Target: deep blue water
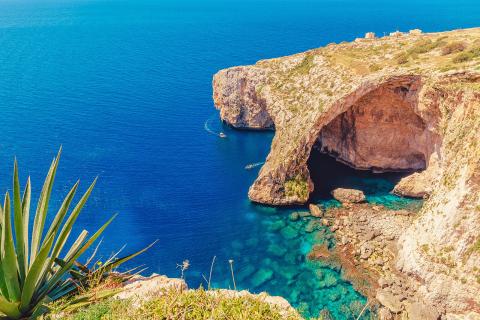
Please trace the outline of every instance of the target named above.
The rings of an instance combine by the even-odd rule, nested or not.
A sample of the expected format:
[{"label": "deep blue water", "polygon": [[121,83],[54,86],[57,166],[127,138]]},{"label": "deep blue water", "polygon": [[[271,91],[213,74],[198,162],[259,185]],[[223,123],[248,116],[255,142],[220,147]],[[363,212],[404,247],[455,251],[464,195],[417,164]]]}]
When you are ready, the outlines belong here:
[{"label": "deep blue water", "polygon": [[[82,191],[97,174],[101,178],[77,227],[92,231],[115,212],[120,214],[105,234],[101,252],[105,256],[127,243],[127,251],[138,249],[158,239],[158,244],[133,262],[149,267],[148,271],[176,276],[180,274],[176,264],[188,259],[191,265],[185,274],[191,286],[198,286],[208,274],[212,257],[217,256],[212,280],[216,286],[231,286],[228,259],[234,259],[238,287],[284,295],[294,304],[313,314],[326,306],[340,319],[348,318],[347,304],[365,301],[335,271],[324,266],[313,266],[305,260],[305,254],[313,243],[327,239],[303,231],[309,221],[290,223],[287,216],[290,211],[252,205],[245,195],[258,170],[243,170],[246,164],[263,160],[268,153],[272,132],[238,132],[221,127],[212,104],[211,79],[216,70],[235,65],[250,64],[260,59],[286,55],[334,42],[353,39],[371,30],[378,33],[419,28],[428,31],[473,27],[480,21],[480,6],[477,0],[385,1],[332,0],[314,1],[278,0],[234,0],[92,1],[0,1],[0,8],[0,187],[9,188],[13,157],[18,156],[22,180],[31,174],[37,196],[50,161],[61,144],[64,150],[52,201],[57,205],[77,178],[82,179]],[[389,181],[364,178],[361,183],[372,186],[369,200],[388,204],[400,200],[388,194]],[[204,130],[204,122],[212,116],[211,127],[227,132],[228,139],[220,139]]]}]

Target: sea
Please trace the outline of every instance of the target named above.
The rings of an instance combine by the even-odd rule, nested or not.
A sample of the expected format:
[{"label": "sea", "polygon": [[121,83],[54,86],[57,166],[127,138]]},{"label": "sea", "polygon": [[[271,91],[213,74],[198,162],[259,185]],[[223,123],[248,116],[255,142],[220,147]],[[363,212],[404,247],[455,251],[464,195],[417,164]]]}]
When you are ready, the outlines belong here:
[{"label": "sea", "polygon": [[[190,287],[235,288],[283,296],[305,316],[316,316],[327,308],[335,319],[355,319],[367,301],[342,275],[340,268],[308,260],[306,256],[314,244],[325,243],[334,248],[335,244],[330,232],[307,217],[292,222],[289,216],[293,211],[303,211],[307,208],[276,208],[250,203],[247,193],[269,151],[274,131],[236,131],[221,122],[212,100],[212,76],[222,68],[252,64],[259,60],[288,55],[336,42],[351,41],[369,31],[381,36],[397,30],[404,31],[417,28],[430,32],[479,26],[480,6],[477,0],[415,0],[394,1],[372,0],[86,0],[1,0],[0,5],[0,192],[10,191],[14,157],[18,160],[22,185],[31,176],[35,204],[51,161],[61,146],[62,153],[49,210],[50,220],[71,186],[80,178],[80,194],[98,176],[98,182],[74,229],[76,235],[84,228],[92,233],[114,214],[119,214],[103,235],[97,259],[104,260],[119,250],[126,255],[157,241],[153,247],[125,265],[124,269],[139,267],[144,275],[155,273],[180,278],[183,265],[189,267],[182,272]],[[369,202],[400,209],[414,201],[389,194],[397,176],[355,172],[327,159],[330,185],[354,186],[365,191]],[[311,200],[325,207],[340,205],[325,190]],[[259,164],[248,170],[244,169],[247,164]],[[218,137],[222,131],[227,138]]]}]

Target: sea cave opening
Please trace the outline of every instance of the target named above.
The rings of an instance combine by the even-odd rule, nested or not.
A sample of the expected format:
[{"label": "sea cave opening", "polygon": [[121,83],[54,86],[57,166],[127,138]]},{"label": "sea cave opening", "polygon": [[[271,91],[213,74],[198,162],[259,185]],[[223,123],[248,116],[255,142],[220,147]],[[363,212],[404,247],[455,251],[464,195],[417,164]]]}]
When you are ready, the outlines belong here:
[{"label": "sea cave opening", "polygon": [[417,171],[421,171],[427,168],[430,156],[433,152],[437,136],[430,131],[422,118],[415,112],[418,90],[418,79],[410,79],[410,81],[394,82],[387,83],[373,90],[361,97],[344,111],[335,117],[321,129],[317,139],[312,148],[308,161],[308,168],[315,187],[310,199],[326,199],[331,198],[330,192],[337,187],[361,189],[368,197],[377,194],[388,194],[399,181],[403,177]]}]

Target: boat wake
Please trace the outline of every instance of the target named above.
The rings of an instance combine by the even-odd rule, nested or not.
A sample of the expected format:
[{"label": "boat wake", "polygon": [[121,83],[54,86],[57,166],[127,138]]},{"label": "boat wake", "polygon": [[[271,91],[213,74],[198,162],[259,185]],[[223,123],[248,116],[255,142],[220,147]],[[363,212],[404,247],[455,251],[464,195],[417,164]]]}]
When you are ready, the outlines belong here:
[{"label": "boat wake", "polygon": [[210,130],[209,124],[212,119],[213,121],[213,117],[208,119],[207,119],[204,124],[204,126],[205,130],[209,133],[217,136],[221,138],[226,138],[227,136],[226,134],[220,131],[221,132],[216,132],[211,129]]},{"label": "boat wake", "polygon": [[248,170],[252,169],[261,165],[265,163],[263,162],[258,162],[256,163],[252,163],[245,166],[245,169]]}]

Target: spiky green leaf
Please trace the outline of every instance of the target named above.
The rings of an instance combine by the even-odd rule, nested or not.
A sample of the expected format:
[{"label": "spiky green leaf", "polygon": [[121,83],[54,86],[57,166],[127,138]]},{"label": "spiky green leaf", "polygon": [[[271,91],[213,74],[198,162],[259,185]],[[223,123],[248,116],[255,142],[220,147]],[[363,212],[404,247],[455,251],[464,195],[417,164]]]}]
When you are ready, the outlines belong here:
[{"label": "spiky green leaf", "polygon": [[24,267],[26,272],[28,270],[29,262],[29,225],[30,213],[31,191],[31,184],[30,177],[28,177],[27,181],[23,195],[22,201],[23,223],[23,236],[24,240],[23,241],[25,257],[24,258]]},{"label": "spiky green leaf", "polygon": [[13,301],[18,301],[21,294],[19,281],[18,274],[17,261],[13,239],[11,220],[10,197],[8,191],[5,196],[4,205],[4,223],[3,228],[4,242],[2,243],[4,247],[4,256],[2,261],[2,265],[6,286],[8,290],[9,298]]},{"label": "spiky green leaf", "polygon": [[49,204],[49,201],[53,185],[54,180],[60,157],[61,151],[61,147],[55,159],[53,160],[46,178],[40,195],[34,220],[34,225],[32,233],[32,237],[30,259],[30,264],[32,264],[39,250],[43,231]]},{"label": "spiky green leaf", "polygon": [[19,271],[20,284],[22,285],[25,279],[27,267],[25,262],[27,259],[27,254],[25,250],[24,223],[24,218],[21,198],[20,191],[20,185],[18,175],[18,167],[16,158],[14,162],[13,185],[13,209],[14,217],[15,239],[15,249],[17,254],[17,258]]}]

